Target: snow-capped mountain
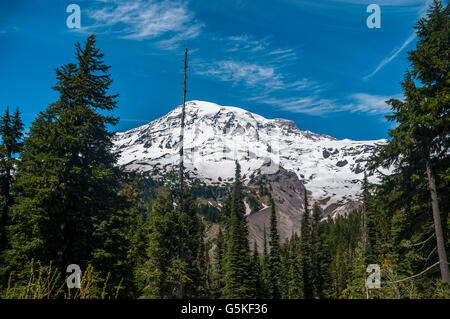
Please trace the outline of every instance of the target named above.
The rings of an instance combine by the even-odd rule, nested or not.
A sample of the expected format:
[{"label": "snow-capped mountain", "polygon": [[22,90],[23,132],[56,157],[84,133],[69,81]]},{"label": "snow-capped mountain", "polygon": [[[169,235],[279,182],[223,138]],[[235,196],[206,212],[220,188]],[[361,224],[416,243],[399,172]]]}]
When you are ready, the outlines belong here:
[{"label": "snow-capped mountain", "polygon": [[[377,145],[385,142],[385,140],[355,141],[347,139],[341,140],[325,135],[299,129],[294,122],[282,119],[268,119],[237,107],[219,105],[202,101],[191,101],[186,103],[186,110],[184,142],[185,165],[190,174],[199,178],[208,183],[222,183],[230,180],[234,177],[235,159],[240,163],[242,174],[247,181],[253,173],[271,174],[277,172],[279,165],[287,171],[294,172],[310,193],[314,201],[320,204],[323,210],[332,207],[333,213],[348,209],[348,204],[357,202],[360,196],[362,180],[369,156],[373,154]],[[181,113],[181,107],[177,107],[166,115],[147,124],[122,133],[117,133],[114,139],[115,151],[120,153],[119,164],[130,170],[164,172],[179,163],[179,144]],[[374,181],[375,177],[370,175],[369,181]]]}]

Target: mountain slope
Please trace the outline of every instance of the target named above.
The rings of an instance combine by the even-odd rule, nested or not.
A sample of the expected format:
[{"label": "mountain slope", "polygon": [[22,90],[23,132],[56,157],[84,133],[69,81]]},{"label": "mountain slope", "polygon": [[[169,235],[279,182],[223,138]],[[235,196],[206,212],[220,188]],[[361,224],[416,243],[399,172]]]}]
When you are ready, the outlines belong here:
[{"label": "mountain slope", "polygon": [[[311,194],[314,202],[318,202],[326,214],[343,213],[354,207],[360,198],[361,184],[368,158],[375,150],[376,146],[385,142],[385,140],[364,141],[339,140],[329,136],[301,130],[292,121],[281,119],[268,119],[240,108],[199,101],[186,102],[186,124],[184,141],[185,153],[185,166],[190,175],[211,184],[218,184],[231,181],[234,175],[235,159],[241,164],[243,177],[248,181],[252,173],[274,174],[278,171],[279,166],[294,173]],[[115,150],[120,153],[119,164],[131,170],[148,171],[161,176],[172,167],[178,165],[179,157],[179,143],[181,107],[177,107],[166,115],[140,127],[116,135],[114,140]],[[374,181],[375,177],[370,176],[369,180]]]}]

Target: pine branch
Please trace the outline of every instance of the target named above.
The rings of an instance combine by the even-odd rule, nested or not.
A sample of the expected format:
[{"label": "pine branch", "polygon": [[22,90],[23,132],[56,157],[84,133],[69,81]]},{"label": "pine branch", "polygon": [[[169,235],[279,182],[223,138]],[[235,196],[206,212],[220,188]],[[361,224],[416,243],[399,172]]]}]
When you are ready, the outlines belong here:
[{"label": "pine branch", "polygon": [[439,261],[434,264],[430,266],[421,272],[417,274],[411,276],[400,280],[388,282],[384,283],[386,284],[393,284],[405,281],[419,276],[423,274],[434,267],[440,264],[440,261]]},{"label": "pine branch", "polygon": [[406,247],[413,247],[421,245],[423,245],[427,242],[434,237],[435,233],[433,233],[429,238],[421,242],[413,244],[407,245],[409,244],[404,244],[401,246]]}]

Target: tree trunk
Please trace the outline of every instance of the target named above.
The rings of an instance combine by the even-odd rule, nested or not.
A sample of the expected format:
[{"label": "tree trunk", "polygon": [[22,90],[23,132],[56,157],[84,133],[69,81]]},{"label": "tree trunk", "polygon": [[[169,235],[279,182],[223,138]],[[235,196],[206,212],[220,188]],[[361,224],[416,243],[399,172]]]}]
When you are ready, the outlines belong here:
[{"label": "tree trunk", "polygon": [[435,181],[434,174],[432,170],[430,157],[427,151],[426,158],[426,169],[431,197],[432,208],[435,230],[440,266],[441,276],[443,281],[446,282],[450,281],[445,244],[441,223],[439,206],[438,205],[438,199]]},{"label": "tree trunk", "polygon": [[15,167],[11,164],[12,162],[12,156],[11,147],[7,146],[6,151],[7,164],[6,173],[6,178],[4,186],[4,205],[2,209],[2,214],[0,223],[2,228],[1,232],[1,237],[0,252],[8,248],[7,227],[9,220],[9,209],[11,205],[11,192],[12,174],[11,170]]},{"label": "tree trunk", "polygon": [[[179,220],[178,231],[179,243],[178,252],[180,261],[184,261],[185,258],[184,253],[184,242],[183,215],[183,208],[184,186],[184,145],[183,147],[184,140],[185,118],[185,112],[186,90],[187,66],[187,61],[188,51],[186,47],[185,51],[184,70],[183,102],[181,112],[181,122],[180,145],[180,154],[179,177]],[[176,294],[177,298],[181,299],[185,298],[185,285],[181,281],[178,285]]]},{"label": "tree trunk", "polygon": [[[4,185],[4,193],[2,194],[4,197],[4,201],[1,214],[0,227],[1,227],[0,232],[1,232],[0,245],[0,252],[1,252],[7,248],[7,230],[8,218],[10,202],[10,192],[11,174],[9,166],[6,171],[6,175]],[[8,161],[8,166],[10,165],[9,162],[9,158]]]},{"label": "tree trunk", "polygon": [[362,240],[364,257],[366,257],[367,251],[367,244],[368,240],[367,231],[367,220],[366,209],[366,205],[367,204],[363,203],[362,208]]}]

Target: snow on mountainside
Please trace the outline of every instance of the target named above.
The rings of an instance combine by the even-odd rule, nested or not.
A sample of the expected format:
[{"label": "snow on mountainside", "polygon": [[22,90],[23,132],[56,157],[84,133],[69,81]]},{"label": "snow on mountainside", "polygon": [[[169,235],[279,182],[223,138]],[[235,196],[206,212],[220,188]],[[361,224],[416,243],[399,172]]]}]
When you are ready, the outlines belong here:
[{"label": "snow on mountainside", "polygon": [[[242,174],[247,179],[257,170],[268,174],[275,173],[278,165],[287,170],[294,172],[323,209],[334,205],[343,208],[346,204],[358,201],[361,189],[361,183],[367,164],[367,159],[374,151],[377,145],[385,142],[385,140],[355,141],[347,139],[339,140],[329,136],[301,130],[292,121],[281,119],[268,119],[240,108],[199,101],[186,102],[186,122],[184,142],[185,154],[185,165],[190,174],[210,183],[228,180],[234,177],[235,159],[241,164]],[[121,133],[117,133],[114,140],[115,150],[120,152],[119,164],[131,170],[159,172],[164,172],[179,162],[179,143],[181,107],[177,107],[166,115],[140,127]],[[375,177],[370,175],[369,180],[373,182]]]}]

